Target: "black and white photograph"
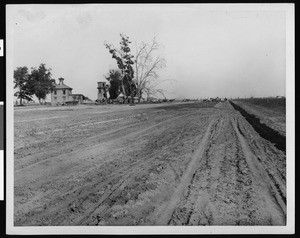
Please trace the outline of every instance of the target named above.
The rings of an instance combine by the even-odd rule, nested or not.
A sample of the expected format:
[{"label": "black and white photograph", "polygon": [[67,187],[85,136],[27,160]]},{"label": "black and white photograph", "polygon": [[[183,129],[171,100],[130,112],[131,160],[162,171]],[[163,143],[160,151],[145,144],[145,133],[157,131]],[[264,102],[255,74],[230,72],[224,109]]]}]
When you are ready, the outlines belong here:
[{"label": "black and white photograph", "polygon": [[176,234],[294,233],[294,159],[294,4],[6,4],[6,95],[7,117],[12,118],[6,123],[7,131],[7,231],[11,234]]}]

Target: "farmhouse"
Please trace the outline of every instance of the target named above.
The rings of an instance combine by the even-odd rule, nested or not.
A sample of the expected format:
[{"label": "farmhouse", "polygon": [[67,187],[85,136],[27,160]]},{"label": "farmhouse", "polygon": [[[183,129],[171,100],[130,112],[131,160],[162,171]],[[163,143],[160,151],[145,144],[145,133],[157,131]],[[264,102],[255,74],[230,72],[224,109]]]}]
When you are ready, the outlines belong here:
[{"label": "farmhouse", "polygon": [[51,93],[51,105],[54,106],[69,104],[75,104],[82,103],[82,102],[84,99],[84,95],[82,94],[72,94],[72,88],[64,84],[64,80],[63,78],[59,78],[59,84],[56,84],[54,81],[55,85],[55,86]]}]

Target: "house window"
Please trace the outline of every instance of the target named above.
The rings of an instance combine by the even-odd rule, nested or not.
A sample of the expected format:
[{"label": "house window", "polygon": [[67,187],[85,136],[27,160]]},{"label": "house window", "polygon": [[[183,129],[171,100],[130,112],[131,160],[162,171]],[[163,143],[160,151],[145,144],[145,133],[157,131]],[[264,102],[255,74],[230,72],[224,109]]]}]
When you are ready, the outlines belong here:
[{"label": "house window", "polygon": [[63,90],[63,94],[65,95],[66,94],[66,90]]},{"label": "house window", "polygon": [[54,94],[55,95],[57,95],[57,91],[55,89]]}]

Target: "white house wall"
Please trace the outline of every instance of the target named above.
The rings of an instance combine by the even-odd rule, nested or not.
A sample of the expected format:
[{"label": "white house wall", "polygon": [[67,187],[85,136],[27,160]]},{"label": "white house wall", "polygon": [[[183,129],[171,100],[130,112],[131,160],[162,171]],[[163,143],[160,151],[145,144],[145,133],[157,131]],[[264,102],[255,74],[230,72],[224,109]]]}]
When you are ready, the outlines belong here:
[{"label": "white house wall", "polygon": [[[51,94],[51,105],[56,107],[57,103],[61,104],[65,102],[70,100],[69,97],[69,96],[72,92],[73,91],[69,89],[55,89]],[[54,91],[58,92],[57,93],[55,96]],[[63,91],[65,90],[65,94],[63,94]]]}]

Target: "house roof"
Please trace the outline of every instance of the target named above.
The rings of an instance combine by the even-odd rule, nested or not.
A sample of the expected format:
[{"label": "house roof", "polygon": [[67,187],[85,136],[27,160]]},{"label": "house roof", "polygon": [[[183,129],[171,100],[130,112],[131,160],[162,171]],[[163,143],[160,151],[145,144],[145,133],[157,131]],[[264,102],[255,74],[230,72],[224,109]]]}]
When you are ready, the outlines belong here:
[{"label": "house roof", "polygon": [[72,90],[72,88],[64,84],[56,84],[54,88],[55,90],[60,89],[68,89]]}]

